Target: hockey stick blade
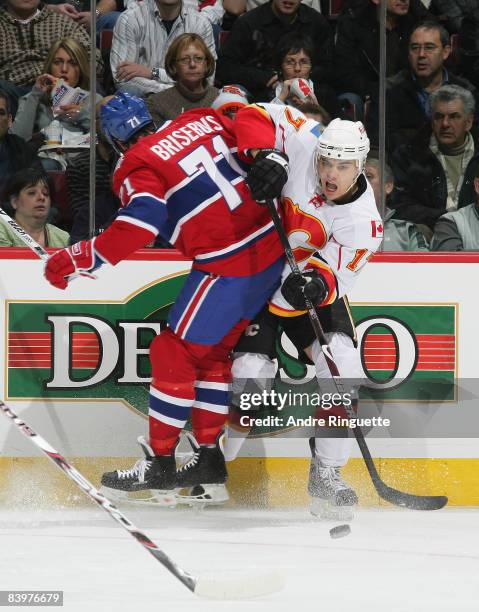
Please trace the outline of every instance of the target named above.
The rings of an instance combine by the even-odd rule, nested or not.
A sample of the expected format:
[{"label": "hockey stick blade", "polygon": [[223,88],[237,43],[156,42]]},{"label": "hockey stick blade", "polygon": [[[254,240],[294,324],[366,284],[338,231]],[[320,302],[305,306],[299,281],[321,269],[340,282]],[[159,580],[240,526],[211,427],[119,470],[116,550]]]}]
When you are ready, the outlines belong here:
[{"label": "hockey stick blade", "polygon": [[225,600],[250,599],[276,592],[282,588],[283,582],[279,574],[268,572],[223,578],[220,574],[210,577],[196,577],[181,568],[143,532],[139,529],[115,506],[102,494],[75,468],[44,439],[33,430],[10,409],[4,402],[0,400],[0,409],[6,417],[10,418],[20,431],[28,438],[62,470],[90,499],[96,503],[135,538],[145,549],[192,592],[201,597],[210,599]]},{"label": "hockey stick blade", "polygon": [[260,573],[256,575],[248,575],[244,574],[227,578],[223,575],[220,580],[215,575],[207,576],[200,576],[197,580],[194,593],[203,598],[215,600],[247,600],[281,591],[285,583],[284,575],[276,571]]},{"label": "hockey stick blade", "polygon": [[354,428],[354,433],[362,454],[368,471],[374,486],[379,496],[386,501],[397,506],[405,507],[409,509],[429,511],[430,510],[437,510],[443,508],[447,503],[449,499],[445,496],[425,496],[406,493],[395,489],[385,484],[380,477],[378,473],[361,429],[359,428]]}]

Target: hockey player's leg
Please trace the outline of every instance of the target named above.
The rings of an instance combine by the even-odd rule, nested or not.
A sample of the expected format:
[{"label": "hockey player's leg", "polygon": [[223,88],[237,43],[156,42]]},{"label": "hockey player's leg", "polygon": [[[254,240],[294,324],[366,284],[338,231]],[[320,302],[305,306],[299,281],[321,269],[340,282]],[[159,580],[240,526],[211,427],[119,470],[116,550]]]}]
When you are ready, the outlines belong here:
[{"label": "hockey player's leg", "polygon": [[[177,501],[174,489],[176,482],[176,464],[174,454],[163,456],[156,456],[153,450],[144,437],[140,435],[138,442],[144,454],[130,469],[120,470],[104,473],[101,480],[102,490],[111,497],[120,501],[129,501],[141,503],[152,503],[160,505],[175,506]],[[142,496],[136,496],[139,492]]]},{"label": "hockey player's leg", "polygon": [[175,450],[181,432],[189,417],[195,396],[194,382],[196,375],[196,362],[209,347],[194,345],[182,340],[168,328],[154,339],[150,348],[150,359],[152,366],[152,379],[150,390],[149,424],[150,428],[149,444],[142,439],[140,443],[145,455],[130,470],[117,470],[104,474],[102,478],[102,486],[125,493],[150,490],[155,492],[153,496],[161,499],[165,496],[170,499],[177,485],[176,473]]},{"label": "hockey player's leg", "polygon": [[332,428],[321,428],[322,431],[318,431],[315,438],[310,438],[310,446],[312,457],[310,467],[308,486],[308,492],[311,498],[310,510],[313,515],[326,519],[347,520],[352,520],[354,507],[358,501],[356,493],[341,476],[341,468],[348,462],[352,440],[347,437],[347,431],[338,431],[346,428],[333,428],[337,431],[331,431]]},{"label": "hockey player's leg", "polygon": [[228,477],[224,458],[222,441],[225,435],[221,431],[214,444],[199,444],[193,434],[185,433],[191,446],[192,454],[184,464],[177,469],[177,502],[189,505],[220,505],[228,501],[229,495],[225,485]]},{"label": "hockey player's leg", "polygon": [[187,462],[177,470],[178,501],[182,503],[219,504],[228,500],[229,496],[225,486],[227,474],[223,449],[223,432],[228,415],[229,396],[231,377],[231,351],[248,322],[240,321],[219,343],[210,347],[198,364],[195,386],[196,396],[192,412],[192,421],[193,435],[187,434],[193,453]]},{"label": "hockey player's leg", "polygon": [[[309,441],[312,455],[309,478],[308,491],[311,497],[311,513],[322,518],[333,518],[339,520],[352,520],[353,510],[358,501],[357,495],[350,485],[342,478],[341,469],[348,461],[353,441],[346,427],[322,427],[317,429],[316,436]],[[333,357],[343,379],[350,388],[354,401],[360,378],[363,376],[358,351],[350,337],[343,333],[331,333],[326,334]],[[331,376],[319,343],[314,341],[311,352],[321,392],[334,392]],[[346,416],[342,408],[322,412],[321,416],[326,419],[331,415]]]},{"label": "hockey player's leg", "polygon": [[249,415],[241,408],[243,400],[247,402],[249,395],[253,393],[262,393],[265,389],[270,392],[277,368],[276,363],[265,354],[245,353],[234,353],[232,371],[233,378],[231,400],[224,449],[226,461],[233,461],[238,455],[241,448],[251,429],[249,426],[241,425],[241,415]]},{"label": "hockey player's leg", "polygon": [[[251,411],[255,409],[248,400],[251,394],[263,393],[263,391],[271,391],[278,366],[274,360],[276,356],[276,340],[279,322],[278,318],[271,314],[266,306],[248,325],[235,347],[233,355],[232,374],[232,389],[228,423],[226,431],[225,450],[226,461],[231,461],[236,458],[251,428],[241,423],[241,416],[258,416],[257,414],[251,415]],[[248,406],[248,411],[244,410]]]}]

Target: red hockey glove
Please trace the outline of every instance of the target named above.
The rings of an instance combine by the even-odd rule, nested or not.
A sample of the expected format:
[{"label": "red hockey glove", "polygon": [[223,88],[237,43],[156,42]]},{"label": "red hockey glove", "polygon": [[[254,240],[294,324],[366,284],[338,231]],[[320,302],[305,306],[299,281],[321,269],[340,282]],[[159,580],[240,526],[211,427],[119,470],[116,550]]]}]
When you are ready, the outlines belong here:
[{"label": "red hockey glove", "polygon": [[314,270],[310,270],[300,275],[292,273],[288,275],[281,288],[281,292],[286,301],[297,310],[306,310],[305,297],[309,298],[313,305],[318,305],[325,299],[328,293],[327,285],[321,274]]},{"label": "red hockey glove", "polygon": [[89,273],[104,263],[95,256],[93,245],[93,241],[89,241],[83,240],[69,247],[62,249],[50,256],[46,264],[44,274],[45,278],[54,286],[60,289],[65,289],[69,281],[78,276],[87,276],[95,278]]},{"label": "red hockey glove", "polygon": [[253,198],[260,203],[268,199],[273,199],[280,196],[283,186],[287,182],[289,171],[288,156],[280,151],[273,149],[265,149],[258,152],[250,169],[246,178],[246,182],[250,188]]}]

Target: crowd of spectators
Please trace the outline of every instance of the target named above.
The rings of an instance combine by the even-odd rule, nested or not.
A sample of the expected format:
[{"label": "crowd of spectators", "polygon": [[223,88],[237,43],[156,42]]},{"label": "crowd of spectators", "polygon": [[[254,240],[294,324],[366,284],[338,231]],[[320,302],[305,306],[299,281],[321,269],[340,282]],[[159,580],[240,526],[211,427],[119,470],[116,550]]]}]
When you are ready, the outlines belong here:
[{"label": "crowd of spectators", "polygon": [[[364,121],[374,148],[365,170],[384,215],[385,250],[456,250],[479,249],[479,145],[476,128],[479,111],[479,5],[477,0],[386,0],[386,107],[379,108],[380,0],[249,0],[97,0],[92,6],[92,0],[0,0],[0,201],[25,225],[51,247],[57,234],[49,222],[59,218],[61,237],[72,242],[88,237],[90,143],[96,142],[96,228],[100,231],[114,219],[119,203],[111,190],[111,175],[118,156],[102,136],[98,120],[94,135],[90,134],[90,106],[101,104],[118,90],[144,97],[157,127],[185,111],[208,106],[230,115],[247,102],[291,104],[325,125],[334,117]],[[380,169],[377,157],[379,113],[385,111],[387,160],[384,179],[385,203],[380,203]],[[90,84],[89,56],[93,14],[96,22],[96,84]],[[62,85],[72,94],[82,92],[80,99],[57,104],[54,95]],[[309,91],[306,101],[295,94],[294,83],[303,78]],[[333,15],[329,9],[340,4],[340,11]],[[27,183],[18,182],[21,170]]]}]

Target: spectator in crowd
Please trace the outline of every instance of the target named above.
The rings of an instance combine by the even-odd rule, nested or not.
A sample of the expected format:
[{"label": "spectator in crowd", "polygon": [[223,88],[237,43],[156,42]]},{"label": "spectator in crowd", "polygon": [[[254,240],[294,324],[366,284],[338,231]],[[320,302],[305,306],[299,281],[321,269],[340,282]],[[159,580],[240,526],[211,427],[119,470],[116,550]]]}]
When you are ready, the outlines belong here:
[{"label": "spectator in crowd", "polygon": [[165,121],[173,119],[183,112],[194,108],[209,107],[218,94],[218,89],[208,83],[208,78],[214,74],[215,68],[215,60],[202,38],[196,34],[184,33],[174,40],[167,51],[165,59],[165,69],[168,76],[175,81],[175,85],[161,92],[149,95],[146,100],[147,106],[154,121],[158,127]]},{"label": "spectator in crowd", "polygon": [[[233,24],[238,17],[247,11],[257,8],[270,0],[230,0],[227,6],[226,1],[224,3],[225,13],[222,24],[223,30],[230,30]],[[303,4],[316,10],[321,13],[321,0],[302,0]]]},{"label": "spectator in crowd", "polygon": [[[34,168],[27,168],[14,174],[7,188],[6,195],[12,208],[15,221],[39,244],[43,247],[64,247],[68,245],[69,237],[68,233],[47,222],[51,206],[50,191],[47,177],[42,170]],[[0,224],[0,246],[25,246],[23,241],[6,224]]]},{"label": "spectator in crowd", "polygon": [[207,18],[190,6],[185,6],[181,0],[144,0],[133,5],[120,16],[115,27],[110,58],[112,74],[119,89],[142,97],[171,87],[174,83],[165,70],[165,59],[167,51],[172,42],[180,35],[187,32],[197,34],[202,37],[212,56],[216,58],[212,27]]},{"label": "spectator in crowd", "polygon": [[467,79],[477,88],[479,88],[479,3],[478,7],[474,14],[468,14],[462,20],[457,38],[458,42],[457,54],[458,58],[458,71],[459,75]]},{"label": "spectator in crowd", "polygon": [[393,151],[397,146],[410,142],[420,128],[429,122],[431,118],[431,111],[429,99],[430,95],[444,85],[449,84],[458,85],[473,92],[475,97],[477,92],[474,86],[466,80],[456,76],[445,68],[444,63],[451,53],[450,38],[444,27],[435,22],[425,22],[417,27],[412,33],[409,42],[409,59],[410,69],[401,72],[391,80],[388,86],[386,104],[386,118],[387,142],[389,150]]},{"label": "spectator in crowd", "polygon": [[446,26],[451,33],[455,33],[459,31],[462,21],[466,15],[474,15],[479,19],[479,5],[477,0],[434,0],[433,4],[437,12],[447,18]]},{"label": "spectator in crowd", "polygon": [[[380,31],[379,16],[380,0],[361,0],[357,3],[341,13],[338,19],[334,55],[334,61],[336,80],[336,87],[343,97],[355,105],[361,116],[364,101],[368,96],[377,97],[379,81],[380,45],[379,46]],[[430,16],[419,0],[387,0],[386,33],[386,76],[391,76],[407,66],[407,41],[410,33],[417,24]]]},{"label": "spectator in crowd", "polygon": [[471,92],[456,85],[445,85],[431,94],[430,99],[432,114],[431,124],[420,131],[412,143],[399,147],[391,157],[398,195],[393,205],[397,208],[396,217],[416,223],[424,223],[433,230],[438,218],[445,213],[459,209],[474,201],[474,180],[479,162],[479,150],[477,138],[471,134],[475,109],[475,101]]},{"label": "spectator in crowd", "polygon": [[[46,0],[45,4],[48,9],[52,11],[67,15],[76,22],[82,25],[89,31],[91,30],[91,0],[74,0],[74,3],[66,3],[56,0]],[[122,0],[97,0],[95,12],[96,14],[96,30],[98,34],[101,30],[113,29],[119,16],[125,7]]]},{"label": "spectator in crowd", "polygon": [[[95,206],[95,226],[97,230],[105,229],[115,217],[120,205],[120,201],[112,191],[111,178],[118,156],[104,136],[101,130],[100,115],[101,107],[114,96],[109,96],[102,99],[96,106],[96,126],[97,136],[95,178],[96,183],[95,190],[96,195]],[[89,186],[90,157],[89,150],[81,152],[75,159],[68,164],[66,171],[66,180],[68,199],[72,209],[73,219],[70,235],[70,243],[74,244],[79,241],[89,238],[90,199]]]},{"label": "spectator in crowd", "polygon": [[248,12],[237,20],[221,48],[217,68],[217,76],[222,83],[237,83],[247,88],[257,102],[272,99],[272,93],[280,79],[276,69],[275,55],[279,41],[287,34],[294,32],[310,38],[314,45],[313,67],[310,76],[314,82],[322,85],[332,79],[332,33],[328,22],[320,13],[309,7],[301,4],[300,0],[271,0],[270,2]]},{"label": "spectator in crowd", "polygon": [[15,113],[19,97],[30,91],[36,79],[41,73],[50,48],[55,41],[68,37],[73,38],[83,45],[89,51],[89,36],[84,27],[65,15],[48,10],[39,0],[6,0],[5,6],[0,9],[0,87],[10,95],[14,108]]},{"label": "spectator in crowd", "polygon": [[319,104],[333,116],[338,116],[340,108],[334,90],[327,83],[316,83],[310,78],[314,57],[314,46],[312,41],[308,38],[296,33],[286,35],[280,40],[277,47],[275,62],[279,79],[273,89],[274,94],[273,103],[290,104],[301,109],[301,99],[291,93],[290,88],[294,79],[302,78],[306,80],[313,94],[307,98],[309,102]]},{"label": "spectator in crowd", "polygon": [[444,214],[436,221],[431,247],[431,251],[479,251],[479,166],[477,167],[474,179],[474,202],[457,210]]},{"label": "spectator in crowd", "polygon": [[[427,228],[417,226],[411,222],[395,218],[396,210],[390,208],[389,205],[394,196],[394,176],[392,170],[388,164],[385,164],[384,183],[385,205],[384,227],[382,249],[385,251],[428,251],[428,244],[422,229],[429,233]],[[365,174],[373,190],[377,207],[381,210],[380,179],[379,161],[377,158],[369,157],[366,162],[365,169]]]},{"label": "spectator in crowd", "polygon": [[4,190],[12,175],[19,170],[30,167],[42,168],[37,157],[27,145],[23,139],[18,136],[8,133],[12,123],[12,116],[9,96],[4,92],[0,91],[0,202],[4,201]]},{"label": "spectator in crowd", "polygon": [[58,139],[61,144],[56,148],[48,149],[40,152],[40,157],[44,158],[43,164],[46,170],[53,170],[64,169],[61,160],[57,160],[58,153],[69,148],[74,149],[75,143],[85,142],[83,135],[90,132],[90,113],[88,99],[82,104],[68,104],[53,108],[52,103],[52,90],[59,79],[63,80],[69,87],[78,87],[86,91],[90,91],[89,62],[87,53],[84,47],[73,38],[65,38],[55,42],[51,47],[44,65],[42,74],[38,76],[31,91],[20,99],[17,113],[11,131],[28,141],[32,139],[33,134],[40,132],[46,133],[54,121],[59,133]]},{"label": "spectator in crowd", "polygon": [[[239,15],[246,11],[249,11],[262,5],[270,0],[233,0],[233,2],[230,2],[228,8],[225,2],[225,8],[228,12],[235,13]],[[319,12],[321,12],[321,5],[320,0],[302,0],[303,4],[312,8],[313,8]],[[230,4],[232,6],[230,9]]]}]

